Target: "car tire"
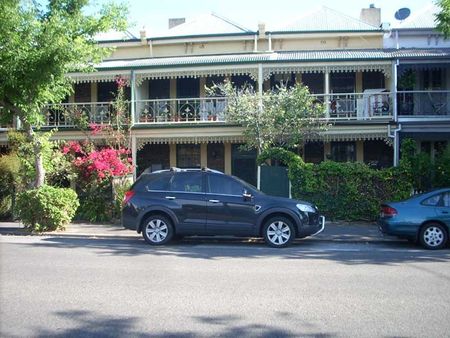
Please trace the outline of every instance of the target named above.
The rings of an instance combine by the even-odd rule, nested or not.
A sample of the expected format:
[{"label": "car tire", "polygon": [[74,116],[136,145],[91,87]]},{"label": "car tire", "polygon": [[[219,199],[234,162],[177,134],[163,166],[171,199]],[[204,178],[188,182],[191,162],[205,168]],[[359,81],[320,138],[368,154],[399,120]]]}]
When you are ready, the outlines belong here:
[{"label": "car tire", "polygon": [[167,243],[172,239],[174,235],[174,231],[172,223],[167,217],[160,215],[153,215],[145,219],[142,226],[142,234],[144,239],[148,244],[153,245],[163,245]]},{"label": "car tire", "polygon": [[263,234],[266,244],[272,247],[280,248],[285,247],[291,244],[295,237],[295,231],[294,227],[292,223],[287,217],[278,216],[269,219],[264,225],[263,230]]},{"label": "car tire", "polygon": [[447,233],[443,226],[437,223],[429,223],[422,227],[420,232],[419,239],[421,244],[425,249],[436,250],[441,249],[446,246],[448,238]]}]

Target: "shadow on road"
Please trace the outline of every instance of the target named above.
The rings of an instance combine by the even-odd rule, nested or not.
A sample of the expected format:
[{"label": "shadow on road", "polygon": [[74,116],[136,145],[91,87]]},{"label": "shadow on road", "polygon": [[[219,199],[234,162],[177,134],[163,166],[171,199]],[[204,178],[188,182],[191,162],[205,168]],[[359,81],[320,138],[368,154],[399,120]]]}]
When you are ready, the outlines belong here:
[{"label": "shadow on road", "polygon": [[311,239],[299,240],[288,248],[278,249],[268,247],[259,239],[247,239],[243,240],[231,239],[204,239],[192,238],[172,243],[166,246],[156,247],[149,246],[141,239],[124,240],[99,238],[95,239],[62,237],[47,237],[38,242],[14,244],[18,245],[64,249],[71,249],[80,248],[92,250],[98,255],[141,256],[173,256],[184,258],[205,259],[209,260],[229,258],[239,258],[254,259],[271,257],[272,258],[298,260],[330,260],[349,265],[367,264],[384,265],[392,265],[410,262],[450,262],[450,250],[431,251],[422,249],[405,242],[367,243],[348,243],[324,242]]},{"label": "shadow on road", "polygon": [[172,337],[179,337],[183,338],[192,337],[264,337],[270,338],[275,337],[285,338],[292,337],[320,337],[327,338],[336,336],[335,334],[321,333],[302,333],[297,331],[293,333],[285,329],[268,325],[256,324],[247,324],[245,319],[235,315],[219,316],[210,316],[192,317],[193,322],[193,326],[200,326],[200,332],[192,330],[182,330],[172,331],[168,330],[160,331],[156,329],[149,332],[140,332],[138,328],[140,320],[145,320],[146,327],[151,319],[151,315],[147,318],[128,317],[118,318],[97,314],[91,311],[65,311],[53,313],[55,316],[66,321],[68,320],[72,322],[72,328],[58,329],[55,330],[35,328],[36,337],[83,337],[85,338],[94,337],[161,337],[165,338]]}]

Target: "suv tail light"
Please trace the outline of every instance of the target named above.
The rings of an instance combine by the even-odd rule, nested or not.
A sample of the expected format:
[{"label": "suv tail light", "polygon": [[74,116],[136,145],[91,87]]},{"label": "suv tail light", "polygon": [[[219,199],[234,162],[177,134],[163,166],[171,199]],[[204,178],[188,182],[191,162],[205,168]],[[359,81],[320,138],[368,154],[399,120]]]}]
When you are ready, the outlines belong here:
[{"label": "suv tail light", "polygon": [[125,193],[123,201],[123,203],[121,204],[126,205],[129,201],[135,194],[135,192],[131,190],[126,192]]},{"label": "suv tail light", "polygon": [[386,205],[382,205],[381,208],[381,217],[392,217],[398,214],[397,210],[396,209]]}]

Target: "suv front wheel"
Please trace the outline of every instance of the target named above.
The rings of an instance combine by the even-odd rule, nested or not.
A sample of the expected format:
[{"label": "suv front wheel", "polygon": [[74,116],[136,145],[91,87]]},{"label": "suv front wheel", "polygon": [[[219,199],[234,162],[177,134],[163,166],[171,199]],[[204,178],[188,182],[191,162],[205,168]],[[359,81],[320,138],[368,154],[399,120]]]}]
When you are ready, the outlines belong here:
[{"label": "suv front wheel", "polygon": [[145,219],[142,229],[142,233],[143,237],[148,244],[153,245],[163,245],[169,242],[172,238],[174,234],[173,227],[171,221],[167,217],[160,215],[153,215]]},{"label": "suv front wheel", "polygon": [[274,217],[268,220],[265,224],[263,229],[263,233],[265,241],[269,246],[279,248],[288,246],[292,242],[295,237],[295,231],[292,222],[288,219],[284,217],[278,216],[280,217]]}]

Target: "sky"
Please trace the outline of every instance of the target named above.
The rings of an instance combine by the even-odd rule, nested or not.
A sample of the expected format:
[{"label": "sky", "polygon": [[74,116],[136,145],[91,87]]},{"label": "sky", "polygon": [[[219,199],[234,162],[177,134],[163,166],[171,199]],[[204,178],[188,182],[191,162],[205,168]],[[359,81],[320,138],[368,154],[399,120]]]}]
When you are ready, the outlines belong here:
[{"label": "sky", "polygon": [[[359,18],[361,8],[367,8],[373,3],[376,7],[381,9],[382,22],[388,22],[392,23],[395,21],[394,14],[399,8],[406,7],[411,8],[411,15],[430,3],[430,0],[331,0],[274,0],[270,1],[252,0],[128,0],[131,21],[135,24],[131,31],[136,34],[144,25],[148,35],[158,34],[166,30],[169,18],[188,17],[214,12],[248,29],[256,31],[259,22],[264,22],[269,30],[271,25],[276,26],[287,24],[295,20],[305,12],[323,5],[355,18]],[[105,0],[96,0],[97,3],[101,3]]]}]

